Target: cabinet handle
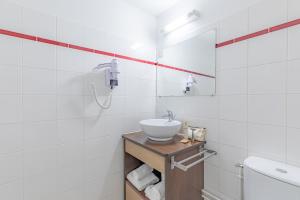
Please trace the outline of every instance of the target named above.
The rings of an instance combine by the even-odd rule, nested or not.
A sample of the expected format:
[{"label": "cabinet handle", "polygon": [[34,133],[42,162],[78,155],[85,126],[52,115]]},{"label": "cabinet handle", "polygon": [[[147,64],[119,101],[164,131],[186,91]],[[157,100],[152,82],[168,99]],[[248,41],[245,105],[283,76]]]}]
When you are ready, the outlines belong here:
[{"label": "cabinet handle", "polygon": [[[175,162],[175,158],[173,155],[171,158],[171,168],[172,170],[176,167],[186,172],[187,170],[196,165],[217,154],[217,152],[212,150],[204,149],[203,151],[199,152],[199,153],[182,160],[177,162],[176,160]],[[188,165],[184,165],[184,164],[192,159],[203,155],[205,156],[201,158]]]}]

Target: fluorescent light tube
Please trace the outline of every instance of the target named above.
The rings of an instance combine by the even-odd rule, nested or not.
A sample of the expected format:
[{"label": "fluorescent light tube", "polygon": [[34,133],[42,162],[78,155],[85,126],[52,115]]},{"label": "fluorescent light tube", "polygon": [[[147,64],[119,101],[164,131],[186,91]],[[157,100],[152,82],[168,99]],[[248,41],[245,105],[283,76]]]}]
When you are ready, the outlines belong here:
[{"label": "fluorescent light tube", "polygon": [[167,34],[176,30],[186,25],[195,21],[199,20],[200,16],[200,12],[197,10],[193,10],[185,16],[183,16],[175,20],[169,24],[165,26],[163,30],[161,31],[166,34]]}]

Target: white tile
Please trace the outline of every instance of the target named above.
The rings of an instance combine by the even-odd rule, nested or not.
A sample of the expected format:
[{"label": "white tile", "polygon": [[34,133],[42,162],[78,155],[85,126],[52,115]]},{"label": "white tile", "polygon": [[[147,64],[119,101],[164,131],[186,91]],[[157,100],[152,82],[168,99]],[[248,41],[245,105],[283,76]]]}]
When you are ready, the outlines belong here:
[{"label": "white tile", "polygon": [[83,45],[83,40],[85,31],[85,27],[80,26],[79,24],[63,20],[64,19],[58,18],[57,23],[57,38],[59,41],[63,41],[67,43],[81,45]]},{"label": "white tile", "polygon": [[[106,178],[106,175],[110,173],[109,172],[110,167],[109,162],[108,163],[106,159],[105,161],[105,157],[97,157],[99,158],[90,159],[86,159],[85,164],[85,179],[88,181],[100,181],[102,180],[104,182]],[[98,170],[100,168],[103,170]]]},{"label": "white tile", "polygon": [[33,10],[27,8],[23,8],[23,15],[22,19],[23,30],[22,32],[30,35],[34,35],[40,37],[42,37],[55,40],[56,38],[56,17],[50,15],[46,15]]},{"label": "white tile", "polygon": [[280,24],[281,24],[287,21],[287,0],[264,0],[266,1],[261,1],[249,9],[249,26],[250,32],[254,32]]},{"label": "white tile", "polygon": [[236,175],[236,174],[231,173],[224,170],[220,170],[220,189],[221,193],[222,193],[230,199],[240,199],[240,188],[241,184],[240,181]]},{"label": "white tile", "polygon": [[[84,42],[84,46],[87,46],[91,48],[98,49],[109,52],[113,52],[115,50],[112,44],[114,37],[113,35],[108,33],[108,32],[103,31],[94,29],[95,28],[87,28],[89,27],[85,28],[84,33],[83,32],[84,37],[82,38],[85,40],[80,42]],[[101,37],[98,36],[101,35]]]},{"label": "white tile", "polygon": [[237,68],[246,67],[247,65],[247,42],[241,42],[237,43],[220,48],[217,49],[217,68],[220,69]]},{"label": "white tile", "polygon": [[247,96],[243,95],[230,95],[228,96],[221,96],[220,99],[220,117],[221,119],[230,120],[242,121],[246,121],[247,117]]},{"label": "white tile", "polygon": [[57,178],[55,173],[53,172],[49,172],[49,173],[38,176],[36,176],[25,178],[24,183],[24,200],[38,200],[45,199],[49,200],[52,199],[56,199],[57,185]]},{"label": "white tile", "polygon": [[0,125],[0,154],[4,154],[17,152],[23,149],[23,141],[22,128],[20,124],[2,124],[4,125]]},{"label": "white tile", "polygon": [[285,96],[283,95],[250,95],[248,98],[248,121],[250,122],[267,124],[278,125],[285,125],[285,111],[286,113],[285,104]]},{"label": "white tile", "polygon": [[56,200],[84,200],[84,189],[81,187],[77,187],[79,188],[72,188],[72,190],[65,191],[58,194],[58,199]]},{"label": "white tile", "polygon": [[3,185],[0,186],[0,199],[11,200],[23,200],[23,186],[21,181],[14,181],[16,182],[11,182],[7,184]]},{"label": "white tile", "polygon": [[297,0],[288,0],[288,19],[290,20],[294,20],[300,18],[300,2]]},{"label": "white tile", "polygon": [[110,145],[111,139],[108,137],[103,137],[103,138],[87,140],[85,144],[85,157],[88,159],[94,159],[98,157],[103,156],[108,153],[109,143]]},{"label": "white tile", "polygon": [[218,84],[216,85],[220,87],[217,88],[217,93],[222,95],[235,94],[246,94],[247,92],[247,69],[243,68],[244,69],[235,69],[225,70],[221,70],[218,77],[219,77]]},{"label": "white tile", "polygon": [[220,23],[220,33],[219,42],[223,42],[238,37],[248,34],[248,11],[247,9],[234,14],[234,15],[227,18]]},{"label": "white tile", "polygon": [[35,176],[47,173],[56,169],[57,157],[57,150],[54,146],[53,148],[41,148],[29,151],[25,151],[24,156],[24,176],[27,177]]},{"label": "white tile", "polygon": [[109,125],[109,117],[95,117],[91,118],[86,118],[85,121],[85,132],[84,134],[86,139],[96,138],[103,137],[109,134],[109,130],[107,126],[108,123]]},{"label": "white tile", "polygon": [[0,6],[0,26],[4,29],[15,31],[20,31],[21,27],[22,9],[21,7],[9,2],[5,1],[1,1]]},{"label": "white tile", "polygon": [[232,121],[220,120],[220,126],[219,131],[220,139],[220,143],[234,146],[242,148],[246,148],[247,142],[247,125],[244,121],[243,123],[239,122]]},{"label": "white tile", "polygon": [[41,69],[29,68],[23,68],[22,77],[23,84],[22,86],[23,90],[23,94],[55,94],[56,92],[56,71],[54,70]]},{"label": "white tile", "polygon": [[74,72],[63,71],[59,71],[57,72],[58,86],[58,93],[62,95],[80,95],[84,94],[84,76],[82,73]]},{"label": "white tile", "polygon": [[105,199],[105,197],[107,194],[108,186],[106,186],[106,182],[108,178],[103,178],[105,179],[101,179],[87,182],[86,184],[85,193],[86,194],[85,198],[91,200]]},{"label": "white tile", "polygon": [[300,32],[300,28],[299,26],[295,26],[288,29],[288,59],[295,59],[300,58],[300,52],[299,54],[300,48],[300,44],[299,46],[300,41],[299,36]]},{"label": "white tile", "polygon": [[21,63],[21,49],[22,45],[21,40],[18,39],[0,35],[0,53],[1,51],[0,58],[0,64],[3,65],[20,65]]},{"label": "white tile", "polygon": [[68,96],[58,96],[58,118],[61,119],[75,118],[84,116],[84,98],[83,96],[75,95],[70,95]]},{"label": "white tile", "polygon": [[54,95],[24,95],[23,98],[23,120],[28,121],[53,120],[57,119],[56,118],[56,96]]},{"label": "white tile", "polygon": [[48,147],[51,147],[57,145],[58,143],[57,125],[56,121],[45,121],[43,122],[25,123],[23,132],[24,136],[24,143],[25,149]]},{"label": "white tile", "polygon": [[58,192],[62,192],[70,190],[74,188],[78,188],[79,186],[83,186],[84,177],[83,174],[83,164],[82,166],[78,165],[75,165],[70,167],[70,166],[58,169]]},{"label": "white tile", "polygon": [[82,142],[80,143],[74,144],[60,145],[58,148],[58,167],[70,167],[76,165],[82,164],[84,161],[84,143]]},{"label": "white tile", "polygon": [[19,122],[21,119],[21,97],[18,95],[0,95],[0,111],[1,109],[0,116],[0,123],[10,123]]},{"label": "white tile", "polygon": [[247,152],[246,149],[239,148],[231,146],[225,145],[220,145],[219,155],[220,157],[220,161],[221,167],[225,170],[229,171],[236,174],[239,174],[240,170],[240,169],[235,166],[236,164],[243,163],[247,156]]},{"label": "white tile", "polygon": [[127,88],[126,86],[127,91],[126,95],[130,96],[141,97],[151,97],[155,96],[156,86],[155,82],[154,81],[150,81],[146,79],[145,79],[129,77],[127,79],[126,85],[127,83]]},{"label": "white tile", "polygon": [[4,155],[0,156],[0,184],[2,184],[17,180],[18,179],[22,178],[22,154],[20,153],[16,153],[18,154],[14,154]]},{"label": "white tile", "polygon": [[56,63],[56,54],[55,47],[51,45],[41,43],[37,42],[23,40],[23,65],[26,66],[32,67],[41,68],[55,69]]},{"label": "white tile", "polygon": [[[67,48],[57,47],[57,68],[61,70],[79,72],[86,72],[88,67],[86,58],[87,54],[90,54],[84,52]],[[93,66],[91,67],[95,67],[97,66]]]},{"label": "white tile", "polygon": [[17,94],[20,92],[21,84],[21,77],[20,68],[16,67],[8,66],[10,67],[2,66],[0,68],[0,94]]},{"label": "white tile", "polygon": [[[123,112],[124,114],[129,112],[134,113],[146,112],[150,112],[155,109],[155,97],[136,97],[128,95],[126,99],[126,104],[126,108],[125,112]],[[138,102],[139,102],[137,105],[137,99],[139,99]],[[115,99],[117,98],[112,98]],[[124,103],[125,103],[125,102],[121,102]],[[121,103],[120,101],[119,103]],[[117,106],[116,104],[115,106]],[[113,105],[114,107],[114,104]]]},{"label": "white tile", "polygon": [[291,127],[300,128],[300,94],[291,94],[287,95],[287,125]]},{"label": "white tile", "polygon": [[59,142],[63,144],[73,144],[78,143],[83,140],[84,136],[84,120],[82,119],[72,119],[68,120],[59,120],[58,123],[58,130]]},{"label": "white tile", "polygon": [[219,191],[219,169],[216,167],[212,165],[205,163],[204,166],[204,187],[206,190],[213,191]]},{"label": "white tile", "polygon": [[287,161],[295,164],[300,165],[300,148],[299,144],[300,136],[300,129],[292,128],[288,128],[287,131]]},{"label": "white tile", "polygon": [[271,33],[249,40],[249,44],[248,57],[249,66],[265,64],[268,64],[274,62],[278,62],[283,61],[286,59],[287,45],[287,33],[286,29],[281,31]]},{"label": "white tile", "polygon": [[286,151],[286,132],[284,127],[276,126],[262,125],[254,124],[250,123],[248,127],[248,144],[249,152],[253,153],[258,156],[260,155],[262,157],[266,157],[270,159],[281,160],[283,161],[285,159]]},{"label": "white tile", "polygon": [[253,67],[248,68],[248,94],[257,94],[276,93],[281,93],[281,94],[285,93],[286,85],[286,63],[274,63],[272,64],[265,65],[261,66]]},{"label": "white tile", "polygon": [[287,82],[287,92],[290,93],[300,93],[300,82],[299,78],[300,70],[300,60],[294,60],[296,61],[291,61],[288,63]]}]

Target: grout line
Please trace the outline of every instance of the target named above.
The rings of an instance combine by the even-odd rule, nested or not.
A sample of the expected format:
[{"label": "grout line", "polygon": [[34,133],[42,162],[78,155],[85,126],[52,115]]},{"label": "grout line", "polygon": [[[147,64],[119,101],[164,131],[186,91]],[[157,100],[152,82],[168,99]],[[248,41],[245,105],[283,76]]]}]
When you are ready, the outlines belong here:
[{"label": "grout line", "polygon": [[[287,114],[288,116],[288,109],[287,111],[288,105],[288,76],[289,62],[288,57],[289,59],[289,32],[287,29],[286,38],[286,51],[285,72],[285,161],[287,164],[288,160],[288,129],[287,125],[288,119]],[[289,1],[286,1],[286,19],[288,22],[289,18]]]}]

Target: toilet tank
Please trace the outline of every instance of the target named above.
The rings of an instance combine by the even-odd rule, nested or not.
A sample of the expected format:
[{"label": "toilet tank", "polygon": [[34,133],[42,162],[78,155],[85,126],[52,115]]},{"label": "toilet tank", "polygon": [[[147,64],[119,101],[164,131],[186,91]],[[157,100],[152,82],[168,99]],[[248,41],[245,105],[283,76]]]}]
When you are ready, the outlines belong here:
[{"label": "toilet tank", "polygon": [[244,200],[300,200],[300,168],[299,168],[282,163],[256,157],[248,157],[244,162]]}]

